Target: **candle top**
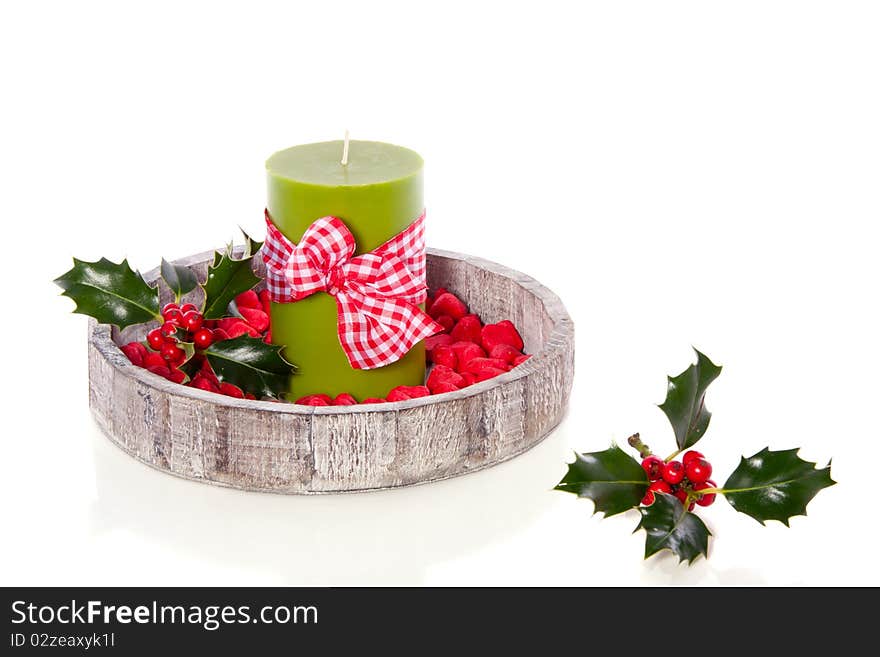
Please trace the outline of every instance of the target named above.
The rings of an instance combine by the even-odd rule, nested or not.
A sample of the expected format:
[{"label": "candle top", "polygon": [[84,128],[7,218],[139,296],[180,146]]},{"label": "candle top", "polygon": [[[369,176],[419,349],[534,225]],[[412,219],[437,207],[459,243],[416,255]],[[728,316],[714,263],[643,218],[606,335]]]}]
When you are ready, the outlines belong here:
[{"label": "candle top", "polygon": [[404,179],[418,174],[423,169],[423,159],[415,152],[406,148],[382,142],[362,141],[349,141],[348,165],[341,164],[344,144],[341,140],[295,146],[275,153],[266,162],[266,169],[272,175],[309,184],[324,186],[362,186]]}]

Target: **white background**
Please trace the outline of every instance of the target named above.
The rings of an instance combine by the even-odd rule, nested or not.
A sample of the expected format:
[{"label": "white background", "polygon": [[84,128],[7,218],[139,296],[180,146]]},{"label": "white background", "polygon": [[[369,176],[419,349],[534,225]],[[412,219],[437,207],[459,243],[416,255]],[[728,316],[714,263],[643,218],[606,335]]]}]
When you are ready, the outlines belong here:
[{"label": "white background", "polygon": [[[880,584],[875,555],[878,445],[878,212],[880,208],[880,13],[875,2],[752,2],[476,3],[236,3],[6,2],[0,10],[0,215],[4,224],[2,354],[2,584],[724,584]],[[312,498],[282,497],[217,489],[155,472],[125,456],[99,433],[87,409],[86,322],[50,282],[77,258],[126,257],[139,269],[226,243],[241,226],[261,236],[265,157],[284,146],[339,137],[347,127],[355,138],[391,141],[412,147],[426,158],[430,245],[484,256],[531,274],[561,295],[577,325],[577,373],[568,420],[544,443],[510,463],[456,480],[392,492]],[[552,491],[572,450],[594,451],[637,431],[660,452],[672,451],[672,433],[656,404],[665,396],[665,378],[691,363],[693,343],[725,368],[708,396],[713,422],[701,447],[723,479],[744,453],[801,446],[803,457],[824,465],[831,457],[838,485],[819,494],[804,517],[763,527],[721,501],[701,512],[714,534],[709,557],[687,568],[668,554],[643,562],[636,513],[601,521],[588,501]]]}]

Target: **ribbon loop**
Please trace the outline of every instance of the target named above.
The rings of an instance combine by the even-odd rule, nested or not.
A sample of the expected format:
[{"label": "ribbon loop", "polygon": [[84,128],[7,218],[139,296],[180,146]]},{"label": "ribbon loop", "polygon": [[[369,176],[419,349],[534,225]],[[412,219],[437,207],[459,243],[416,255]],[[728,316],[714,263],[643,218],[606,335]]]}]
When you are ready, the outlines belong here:
[{"label": "ribbon loop", "polygon": [[419,341],[444,329],[416,306],[426,300],[424,213],[403,231],[373,251],[355,257],[355,240],[345,223],[337,217],[322,217],[311,224],[295,246],[277,229],[266,210],[267,236],[261,252],[267,267],[267,288],[272,301],[278,303],[295,302],[323,290],[337,300],[337,330],[340,343],[352,367],[356,369],[372,369],[393,363],[404,355]]}]

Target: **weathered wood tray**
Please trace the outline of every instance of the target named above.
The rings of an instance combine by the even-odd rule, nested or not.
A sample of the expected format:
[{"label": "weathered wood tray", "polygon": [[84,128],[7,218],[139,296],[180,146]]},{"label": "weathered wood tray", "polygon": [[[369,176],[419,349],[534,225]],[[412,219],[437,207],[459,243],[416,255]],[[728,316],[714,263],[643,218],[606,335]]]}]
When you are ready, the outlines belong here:
[{"label": "weathered wood tray", "polygon": [[[486,323],[510,318],[522,332],[529,360],[506,374],[455,392],[401,402],[345,407],[315,407],[273,402],[240,400],[174,384],[130,363],[117,345],[142,338],[155,324],[130,327],[121,333],[91,321],[89,343],[90,406],[96,421],[110,439],[129,454],[151,466],[193,480],[254,491],[299,494],[363,491],[425,483],[471,472],[511,458],[540,442],[560,421],[567,406],[574,370],[574,326],[559,298],[530,277],[476,257],[428,249],[428,283],[431,288],[443,286],[458,294]],[[204,276],[212,251],[178,261]],[[144,275],[150,283],[159,278],[158,269]]]}]

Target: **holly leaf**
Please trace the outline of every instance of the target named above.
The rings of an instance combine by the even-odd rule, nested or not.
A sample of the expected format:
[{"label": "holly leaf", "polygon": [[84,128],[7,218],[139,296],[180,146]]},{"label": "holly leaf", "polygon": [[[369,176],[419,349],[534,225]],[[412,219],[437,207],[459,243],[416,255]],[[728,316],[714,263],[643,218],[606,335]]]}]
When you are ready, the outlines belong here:
[{"label": "holly leaf", "polygon": [[817,468],[815,463],[805,461],[798,456],[798,449],[775,451],[766,448],[749,458],[743,457],[739,465],[730,476],[720,491],[733,508],[754,518],[763,525],[766,520],[778,520],[788,527],[791,516],[806,515],[806,506],[821,489],[834,485],[835,481],[831,479],[830,464],[824,468]]},{"label": "holly leaf", "polygon": [[254,273],[252,269],[252,259],[261,246],[261,242],[256,242],[243,232],[245,239],[245,250],[240,258],[234,258],[232,245],[228,245],[224,252],[217,251],[214,255],[214,260],[209,268],[206,281],[202,286],[205,292],[205,304],[203,314],[206,319],[217,319],[227,316],[227,309],[230,303],[238,295],[254,287],[260,280]]},{"label": "holly leaf", "polygon": [[181,297],[185,294],[193,290],[198,284],[198,280],[195,274],[189,267],[182,265],[177,265],[168,262],[162,257],[160,269],[162,278],[175,295],[176,301],[180,301]]},{"label": "holly leaf", "polygon": [[607,517],[620,513],[638,505],[646,492],[649,482],[641,465],[617,446],[613,445],[610,449],[592,453],[576,454],[576,460],[570,464],[568,472],[554,489],[593,499],[596,512],[601,512]]},{"label": "holly leaf", "polygon": [[121,328],[159,318],[159,300],[157,288],[149,286],[138,272],[132,270],[126,259],[118,264],[103,258],[96,262],[87,262],[74,258],[74,267],[54,281],[63,291],[63,295],[73,299],[76,304],[74,312],[94,317],[98,322],[115,325]]},{"label": "holly leaf", "polygon": [[694,445],[704,434],[709,424],[711,413],[705,408],[705,393],[708,386],[718,377],[722,368],[712,363],[710,359],[696,349],[697,361],[676,377],[668,377],[667,397],[660,406],[672,425],[679,450],[684,450]]},{"label": "holly leaf", "polygon": [[687,511],[676,497],[657,492],[653,505],[638,508],[642,516],[641,521],[634,531],[641,529],[646,530],[645,559],[664,549],[670,549],[682,561],[686,561],[690,564],[700,555],[708,556],[708,539],[711,533],[699,517]]},{"label": "holly leaf", "polygon": [[266,343],[261,339],[244,334],[239,337],[214,343],[203,352],[220,381],[226,381],[258,396],[266,397],[281,398],[288,389],[289,377],[295,370],[295,366],[285,360],[280,353],[283,347]]}]

